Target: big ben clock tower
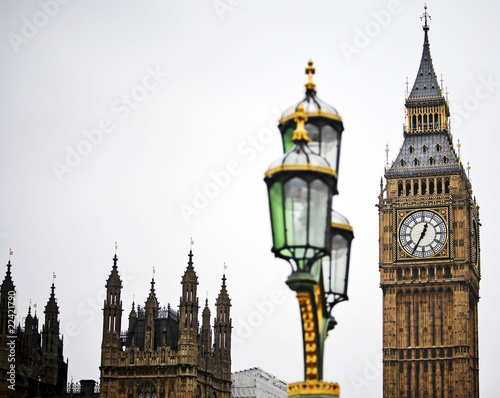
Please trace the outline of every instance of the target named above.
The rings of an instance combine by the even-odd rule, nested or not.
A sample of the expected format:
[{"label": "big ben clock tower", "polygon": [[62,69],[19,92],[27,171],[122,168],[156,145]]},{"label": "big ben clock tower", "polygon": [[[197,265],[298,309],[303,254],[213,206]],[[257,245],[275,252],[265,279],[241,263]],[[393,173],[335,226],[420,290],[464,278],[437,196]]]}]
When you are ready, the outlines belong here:
[{"label": "big ben clock tower", "polygon": [[478,366],[478,308],[480,275],[479,208],[473,195],[470,181],[453,147],[449,121],[450,113],[448,104],[438,83],[430,54],[428,16],[426,9],[423,17],[424,43],[421,61],[413,87],[406,99],[406,123],[404,129],[404,141],[397,157],[385,173],[386,184],[381,183],[381,194],[379,198],[379,263],[383,303],[383,398],[456,397],[479,397]]}]

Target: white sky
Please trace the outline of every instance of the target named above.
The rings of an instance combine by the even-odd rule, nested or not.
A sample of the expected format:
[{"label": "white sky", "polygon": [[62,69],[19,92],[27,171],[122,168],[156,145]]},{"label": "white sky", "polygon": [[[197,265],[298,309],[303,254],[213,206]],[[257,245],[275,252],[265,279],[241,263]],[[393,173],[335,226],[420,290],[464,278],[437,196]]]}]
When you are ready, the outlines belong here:
[{"label": "white sky", "polygon": [[[423,41],[421,1],[359,1],[355,2],[206,0],[202,1],[30,1],[8,0],[0,2],[0,187],[0,252],[7,263],[9,247],[14,250],[12,271],[18,294],[19,316],[25,317],[30,299],[38,305],[38,315],[42,318],[54,271],[65,357],[69,358],[69,379],[99,378],[103,290],[112,265],[114,242],[118,241],[119,272],[124,281],[122,329],[126,329],[133,296],[140,305],[146,300],[154,266],[157,294],[161,305],[178,305],[180,285],[192,236],[200,305],[208,293],[213,316],[225,261],[233,320],[233,371],[258,366],[288,382],[300,381],[303,373],[299,309],[293,294],[284,283],[290,269],[287,263],[273,257],[266,189],[262,177],[269,164],[282,155],[277,123],[279,113],[303,98],[307,60],[313,58],[316,68],[315,80],[319,97],[337,108],[345,124],[339,179],[339,194],[333,206],[348,218],[355,229],[348,300],[333,310],[338,324],[327,341],[325,380],[340,382],[343,397],[381,397],[382,293],[379,287],[377,198],[385,160],[385,144],[390,144],[390,159],[395,158],[403,139],[405,81],[408,75],[411,89],[419,65]],[[500,104],[499,7],[495,2],[429,1],[431,51],[437,75],[443,74],[451,104],[454,141],[461,140],[463,162],[470,161],[473,187],[481,208],[482,281],[480,306],[480,391],[487,397],[497,391],[496,372],[500,355],[498,309],[500,271],[494,258],[497,238],[494,228],[500,220],[497,202],[498,186],[494,163],[498,153],[497,122]],[[85,132],[100,128],[109,132],[93,135],[94,144],[86,144]],[[54,172],[54,163],[67,164],[67,171]],[[89,151],[78,161],[70,151]],[[183,215],[182,210],[190,206],[197,214]],[[232,172],[228,181],[221,178],[223,170]],[[199,191],[213,196],[203,202]],[[217,177],[221,187],[213,189]]]}]

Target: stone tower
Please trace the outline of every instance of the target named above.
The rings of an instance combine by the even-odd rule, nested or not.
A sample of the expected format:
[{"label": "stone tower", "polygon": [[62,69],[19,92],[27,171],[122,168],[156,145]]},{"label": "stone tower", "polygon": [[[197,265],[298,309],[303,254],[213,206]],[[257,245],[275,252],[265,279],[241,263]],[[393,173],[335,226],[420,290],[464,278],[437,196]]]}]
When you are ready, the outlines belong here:
[{"label": "stone tower", "polygon": [[438,82],[430,54],[428,16],[426,10],[425,17],[423,51],[419,68],[412,90],[406,99],[406,122],[403,133],[404,141],[397,157],[385,173],[386,183],[381,182],[381,194],[379,198],[379,262],[381,287],[383,292],[383,394],[384,398],[397,397],[479,397],[478,366],[478,329],[477,306],[479,298],[480,265],[479,228],[479,208],[473,195],[470,181],[453,147],[449,121],[449,107]]},{"label": "stone tower", "polygon": [[231,379],[231,337],[232,321],[230,317],[230,311],[231,303],[226,288],[226,278],[224,273],[222,280],[222,284],[220,292],[216,302],[216,317],[214,321],[214,331],[215,347],[214,354],[220,359],[222,374],[225,379]]},{"label": "stone tower", "polygon": [[118,386],[114,377],[115,373],[113,365],[117,363],[121,349],[121,341],[120,337],[121,329],[122,303],[120,298],[121,294],[122,284],[118,271],[117,263],[118,259],[115,253],[112,269],[106,284],[106,298],[104,302],[103,313],[103,335],[101,349],[101,390],[104,390],[108,395],[103,396],[112,396],[116,394]]}]

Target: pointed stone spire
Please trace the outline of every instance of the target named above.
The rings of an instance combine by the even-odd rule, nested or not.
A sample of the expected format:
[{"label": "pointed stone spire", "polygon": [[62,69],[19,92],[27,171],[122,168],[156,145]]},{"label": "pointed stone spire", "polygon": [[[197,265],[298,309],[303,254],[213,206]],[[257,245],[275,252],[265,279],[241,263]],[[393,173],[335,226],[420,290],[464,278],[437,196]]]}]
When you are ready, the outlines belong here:
[{"label": "pointed stone spire", "polygon": [[430,46],[428,34],[429,28],[427,20],[431,18],[427,12],[427,6],[425,6],[425,11],[421,19],[425,19],[425,25],[423,26],[424,34],[424,39],[423,50],[419,68],[412,90],[407,101],[416,100],[431,97],[443,98],[442,91],[439,85],[437,76],[434,70],[433,64],[430,52]]},{"label": "pointed stone spire", "polygon": [[229,304],[230,307],[230,301],[231,301],[228,294],[226,286],[226,279],[225,274],[224,272],[222,279],[222,283],[220,292],[216,302],[218,303],[216,304]]},{"label": "pointed stone spire", "polygon": [[156,296],[155,289],[154,284],[155,286],[155,284],[154,276],[151,281],[151,285],[149,295],[145,303],[146,317],[148,317],[148,314],[156,318],[158,310],[159,304],[159,302]]},{"label": "pointed stone spire", "polygon": [[7,265],[7,270],[1,287],[1,291],[6,291],[6,292],[15,290],[15,287],[12,280],[11,269],[12,265],[10,260],[9,258]]},{"label": "pointed stone spire", "polygon": [[47,313],[47,311],[53,311],[57,313],[59,313],[57,301],[55,295],[55,286],[54,281],[51,286],[51,293],[48,301],[45,308],[45,313]]},{"label": "pointed stone spire", "polygon": [[193,254],[192,249],[191,249],[188,255],[189,258],[185,272],[182,279],[182,283],[189,282],[196,282],[197,285],[198,283],[198,279],[196,275],[196,273],[193,266],[193,262],[192,257],[193,259]]},{"label": "pointed stone spire", "polygon": [[211,353],[212,339],[211,326],[210,324],[211,312],[208,305],[208,296],[206,299],[205,306],[202,313],[202,318],[201,339],[201,343],[203,352],[207,353]]}]

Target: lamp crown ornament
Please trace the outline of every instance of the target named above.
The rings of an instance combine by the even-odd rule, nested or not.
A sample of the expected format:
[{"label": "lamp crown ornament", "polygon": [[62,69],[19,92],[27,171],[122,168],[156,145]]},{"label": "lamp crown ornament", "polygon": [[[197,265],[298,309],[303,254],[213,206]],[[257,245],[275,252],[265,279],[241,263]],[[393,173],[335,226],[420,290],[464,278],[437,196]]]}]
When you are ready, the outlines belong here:
[{"label": "lamp crown ornament", "polygon": [[308,81],[305,86],[306,88],[306,90],[315,90],[316,86],[313,81],[312,77],[315,73],[315,69],[313,66],[313,61],[311,60],[308,61],[308,66],[306,67],[305,72],[308,77]]},{"label": "lamp crown ornament", "polygon": [[303,105],[299,104],[296,111],[294,119],[297,124],[297,126],[293,134],[292,141],[295,142],[301,140],[310,141],[307,130],[305,128],[305,123],[308,119],[307,115],[305,114]]}]

